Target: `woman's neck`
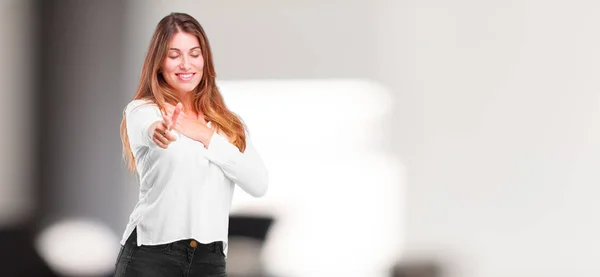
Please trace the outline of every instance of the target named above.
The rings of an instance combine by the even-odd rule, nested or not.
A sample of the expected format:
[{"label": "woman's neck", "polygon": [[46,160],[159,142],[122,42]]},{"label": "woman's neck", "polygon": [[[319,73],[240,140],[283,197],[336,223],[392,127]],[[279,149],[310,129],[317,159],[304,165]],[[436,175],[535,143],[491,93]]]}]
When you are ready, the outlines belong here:
[{"label": "woman's neck", "polygon": [[201,116],[202,120],[203,122],[204,120],[203,118],[204,116],[201,110],[196,112],[194,107],[195,105],[193,97],[193,92],[189,92],[179,96],[179,98],[183,106],[182,110],[183,110],[184,114],[187,114],[188,116],[200,119]]},{"label": "woman's neck", "polygon": [[194,107],[193,94],[192,92],[188,92],[183,94],[178,97],[181,102],[183,106],[183,111],[190,113],[194,111]]}]

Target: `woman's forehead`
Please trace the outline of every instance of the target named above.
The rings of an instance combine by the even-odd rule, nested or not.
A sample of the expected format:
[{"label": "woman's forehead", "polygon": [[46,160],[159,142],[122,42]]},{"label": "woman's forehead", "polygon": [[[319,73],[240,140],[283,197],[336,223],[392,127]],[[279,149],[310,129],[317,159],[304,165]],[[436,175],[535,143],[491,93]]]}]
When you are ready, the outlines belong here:
[{"label": "woman's forehead", "polygon": [[172,38],[170,39],[169,44],[169,49],[171,50],[188,51],[200,47],[199,41],[195,35],[183,32],[179,32],[175,34],[174,34]]}]

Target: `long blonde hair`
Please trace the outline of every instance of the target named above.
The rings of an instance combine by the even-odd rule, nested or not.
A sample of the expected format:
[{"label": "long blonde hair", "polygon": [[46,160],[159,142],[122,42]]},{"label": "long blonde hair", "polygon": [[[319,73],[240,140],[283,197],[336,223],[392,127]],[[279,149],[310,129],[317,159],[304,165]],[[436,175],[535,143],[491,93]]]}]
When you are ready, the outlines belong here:
[{"label": "long blonde hair", "polygon": [[[168,85],[159,71],[168,52],[169,42],[172,36],[179,32],[185,32],[196,36],[199,42],[204,61],[203,77],[194,92],[194,107],[195,112],[203,111],[206,121],[211,121],[212,127],[225,135],[240,151],[244,152],[246,145],[245,127],[239,117],[228,109],[215,82],[216,75],[209,43],[202,26],[190,15],[183,13],[172,13],[163,18],[157,25],[144,61],[138,88],[133,99],[142,99],[149,100],[157,105],[161,110],[165,110],[165,103],[175,104],[179,101],[173,91]],[[136,168],[135,160],[130,146],[126,128],[126,119],[124,114],[120,127],[120,131],[123,149],[123,156],[129,170],[134,172]]]}]

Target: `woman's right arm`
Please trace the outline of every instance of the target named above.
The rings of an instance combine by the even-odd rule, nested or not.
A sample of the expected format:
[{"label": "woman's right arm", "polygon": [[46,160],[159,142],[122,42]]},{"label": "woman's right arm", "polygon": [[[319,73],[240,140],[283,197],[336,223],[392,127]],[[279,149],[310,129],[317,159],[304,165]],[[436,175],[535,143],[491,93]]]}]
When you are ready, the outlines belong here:
[{"label": "woman's right arm", "polygon": [[134,100],[128,104],[125,110],[125,114],[127,133],[132,149],[138,147],[144,146],[149,147],[156,145],[152,137],[157,124],[162,122],[162,114],[156,105],[142,100]]},{"label": "woman's right arm", "polygon": [[181,107],[173,114],[168,116],[163,116],[159,109],[153,104],[143,102],[139,103],[133,101],[127,108],[125,112],[126,114],[127,129],[131,147],[142,146],[150,147],[156,145],[164,149],[166,149],[170,143],[176,140],[176,138],[170,131],[172,128],[172,122],[176,123]]}]

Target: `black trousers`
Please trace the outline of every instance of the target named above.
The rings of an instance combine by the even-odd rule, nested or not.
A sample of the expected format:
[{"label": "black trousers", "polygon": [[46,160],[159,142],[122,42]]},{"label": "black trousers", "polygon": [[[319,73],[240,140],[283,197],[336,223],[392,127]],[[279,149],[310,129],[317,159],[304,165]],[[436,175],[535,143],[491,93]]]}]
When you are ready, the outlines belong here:
[{"label": "black trousers", "polygon": [[184,277],[221,277],[226,276],[226,263],[222,242],[215,242],[208,244],[202,244],[194,240],[188,239],[166,244],[147,246],[148,245],[137,246],[137,234],[135,229],[125,244],[121,248],[116,263],[116,270],[115,277]]}]

